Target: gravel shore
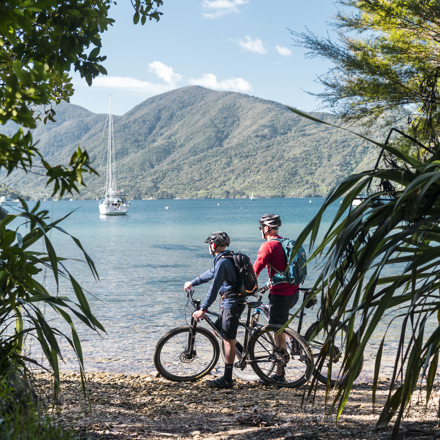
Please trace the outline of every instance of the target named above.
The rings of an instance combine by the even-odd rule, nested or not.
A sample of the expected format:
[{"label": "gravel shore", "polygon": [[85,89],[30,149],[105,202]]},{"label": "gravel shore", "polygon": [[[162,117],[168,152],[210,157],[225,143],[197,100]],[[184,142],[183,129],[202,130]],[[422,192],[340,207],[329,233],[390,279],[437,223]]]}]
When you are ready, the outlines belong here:
[{"label": "gravel shore", "polygon": [[[375,424],[388,391],[388,381],[381,381],[377,394],[376,409],[371,406],[371,383],[355,385],[346,408],[338,423],[334,422],[334,413],[328,416],[329,404],[325,405],[325,387],[319,387],[314,399],[302,406],[305,388],[297,389],[273,388],[254,383],[236,381],[236,387],[231,390],[210,390],[203,381],[192,383],[174,383],[152,375],[131,375],[100,373],[87,374],[88,390],[92,412],[84,401],[78,373],[62,374],[62,390],[59,401],[53,413],[58,422],[75,429],[79,438],[96,440],[149,439],[213,440],[314,439],[386,439],[391,437],[391,428],[375,431]],[[431,439],[440,438],[437,414],[440,392],[440,386],[434,389],[430,403],[426,407],[424,391],[417,392],[402,425],[399,439]],[[37,380],[40,395],[51,396],[51,377],[47,374],[37,374]]]}]

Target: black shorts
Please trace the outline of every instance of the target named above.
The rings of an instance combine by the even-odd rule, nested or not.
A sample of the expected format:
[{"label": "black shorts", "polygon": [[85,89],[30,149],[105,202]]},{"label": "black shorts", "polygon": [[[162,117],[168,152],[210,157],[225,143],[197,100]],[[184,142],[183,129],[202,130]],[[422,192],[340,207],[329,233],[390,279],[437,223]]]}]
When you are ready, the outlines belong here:
[{"label": "black shorts", "polygon": [[269,323],[274,324],[283,325],[288,321],[289,317],[289,310],[295,305],[298,300],[299,296],[298,292],[293,295],[283,296],[285,295],[277,295],[269,294]]},{"label": "black shorts", "polygon": [[221,335],[224,339],[232,340],[236,339],[237,331],[240,317],[245,307],[244,303],[233,307],[229,308],[222,309],[221,316],[216,322],[215,325],[220,331]]}]

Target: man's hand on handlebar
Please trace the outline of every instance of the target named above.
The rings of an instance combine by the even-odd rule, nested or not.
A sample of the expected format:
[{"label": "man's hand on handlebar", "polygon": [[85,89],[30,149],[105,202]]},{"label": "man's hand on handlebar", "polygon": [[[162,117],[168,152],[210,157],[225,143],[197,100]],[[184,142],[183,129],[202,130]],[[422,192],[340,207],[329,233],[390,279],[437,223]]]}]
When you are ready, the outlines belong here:
[{"label": "man's hand on handlebar", "polygon": [[193,286],[192,286],[191,282],[185,282],[184,286],[184,290],[187,292],[192,289]]},{"label": "man's hand on handlebar", "polygon": [[205,311],[203,310],[196,310],[192,315],[193,318],[198,322],[204,317],[205,313]]}]

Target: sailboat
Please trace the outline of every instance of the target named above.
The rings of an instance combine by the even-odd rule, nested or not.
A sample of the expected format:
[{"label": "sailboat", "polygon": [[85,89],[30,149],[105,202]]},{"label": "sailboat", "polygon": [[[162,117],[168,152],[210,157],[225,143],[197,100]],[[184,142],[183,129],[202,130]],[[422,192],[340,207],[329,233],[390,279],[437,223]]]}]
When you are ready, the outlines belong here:
[{"label": "sailboat", "polygon": [[249,198],[252,202],[255,198],[253,195],[253,192]]},{"label": "sailboat", "polygon": [[107,172],[104,197],[99,202],[99,211],[101,215],[110,215],[114,216],[127,214],[129,207],[129,202],[126,197],[123,196],[123,190],[117,190],[116,175],[114,154],[113,131],[113,120],[111,110],[111,95],[110,97],[108,123],[107,161]]}]

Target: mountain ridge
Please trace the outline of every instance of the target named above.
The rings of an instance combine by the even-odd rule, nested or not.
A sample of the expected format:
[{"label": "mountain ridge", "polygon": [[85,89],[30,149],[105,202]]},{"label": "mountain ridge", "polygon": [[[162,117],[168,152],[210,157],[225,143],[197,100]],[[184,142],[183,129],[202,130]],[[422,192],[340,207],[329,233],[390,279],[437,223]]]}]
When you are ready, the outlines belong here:
[{"label": "mountain ridge", "polygon": [[[365,145],[355,136],[343,131],[310,121],[295,114],[282,104],[234,92],[217,92],[198,86],[189,86],[149,98],[121,116],[114,115],[115,156],[117,163],[118,185],[132,198],[168,198],[245,197],[251,195],[262,197],[324,196],[334,186],[351,173],[373,162],[376,155],[374,146]],[[38,124],[33,134],[44,157],[52,164],[66,163],[78,144],[87,150],[101,176],[86,176],[87,187],[81,190],[81,198],[96,198],[102,194],[105,178],[101,164],[106,148],[106,138],[103,132],[107,115],[93,113],[79,106],[63,103],[56,107],[55,123]],[[45,178],[16,171],[6,178],[6,184],[27,193],[44,190]],[[337,117],[324,113],[313,113],[313,117],[337,124]]]}]

